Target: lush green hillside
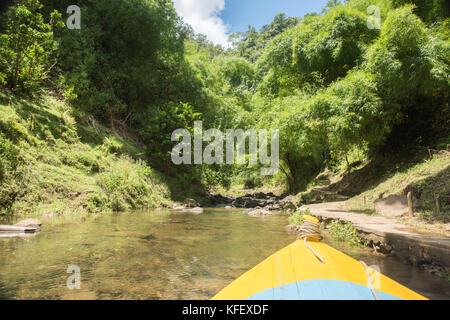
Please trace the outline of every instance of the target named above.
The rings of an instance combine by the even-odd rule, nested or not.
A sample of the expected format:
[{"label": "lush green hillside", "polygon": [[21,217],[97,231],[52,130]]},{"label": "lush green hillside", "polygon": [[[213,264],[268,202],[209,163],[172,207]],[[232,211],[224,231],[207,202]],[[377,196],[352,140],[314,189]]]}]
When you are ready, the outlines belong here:
[{"label": "lush green hillside", "polygon": [[[297,194],[296,198],[299,203],[303,204],[338,201],[346,201],[347,210],[372,214],[374,211],[374,200],[391,195],[405,195],[411,191],[415,197],[421,201],[421,206],[416,216],[427,222],[439,222],[448,223],[450,219],[450,151],[424,150],[412,150],[408,153],[404,152],[380,155],[368,161],[354,163],[351,168],[343,168],[332,171],[328,169],[318,175],[308,186],[307,190]],[[440,213],[436,209],[436,199],[438,195],[440,200]]]},{"label": "lush green hillside", "polygon": [[21,215],[39,215],[43,213],[54,213],[58,214],[75,213],[79,214],[113,210],[125,210],[157,207],[171,204],[169,200],[170,195],[169,188],[160,175],[142,160],[145,151],[141,146],[125,141],[98,123],[91,116],[80,122],[74,119],[70,106],[48,95],[44,95],[38,99],[32,101],[2,94],[0,98],[0,185],[1,213]]},{"label": "lush green hillside", "polygon": [[[167,188],[143,162],[162,173],[171,184],[172,196],[179,190],[200,191],[212,187],[246,186],[251,187],[276,187],[293,194],[305,191],[318,174],[326,170],[349,172],[356,163],[375,163],[380,156],[400,154],[409,159],[399,163],[405,171],[410,167],[407,163],[423,149],[447,150],[450,134],[450,114],[448,104],[450,84],[450,43],[448,3],[444,1],[394,0],[368,0],[330,1],[322,12],[299,17],[280,14],[260,30],[250,27],[247,32],[231,35],[232,48],[226,49],[208,42],[204,36],[196,34],[178,16],[171,0],[81,0],[77,2],[83,17],[81,30],[66,28],[67,7],[73,3],[68,0],[15,0],[1,11],[0,37],[1,141],[1,211],[6,212],[38,212],[78,208],[89,211],[133,209],[164,204],[168,196]],[[274,176],[261,176],[259,165],[196,165],[176,166],[171,162],[172,134],[175,129],[184,128],[192,132],[194,120],[203,120],[203,129],[280,129],[280,171]],[[393,156],[387,163],[396,163]],[[375,4],[377,10],[367,10]]]},{"label": "lush green hillside", "polygon": [[[450,152],[444,152],[435,155],[431,158],[427,158],[417,163],[413,161],[399,161],[393,169],[380,172],[380,170],[371,170],[379,173],[378,179],[372,182],[372,184],[366,184],[358,190],[358,195],[355,196],[348,200],[349,210],[374,210],[374,201],[382,195],[385,196],[393,194],[407,194],[410,190],[421,202],[421,207],[417,213],[418,216],[429,222],[441,222],[446,223],[450,222]],[[440,211],[438,212],[436,206],[436,197],[439,196],[440,206]],[[366,206],[364,208],[364,198],[366,202]]]}]

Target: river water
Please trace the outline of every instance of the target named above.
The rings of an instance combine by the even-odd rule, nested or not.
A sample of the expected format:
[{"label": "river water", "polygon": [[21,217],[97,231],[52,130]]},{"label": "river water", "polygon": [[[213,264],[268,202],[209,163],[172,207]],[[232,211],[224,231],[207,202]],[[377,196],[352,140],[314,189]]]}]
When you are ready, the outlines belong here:
[{"label": "river water", "polygon": [[[238,210],[207,209],[204,214],[198,215],[159,211],[138,212],[102,215],[79,223],[75,222],[54,224],[44,221],[43,231],[36,236],[20,238],[0,238],[0,299],[209,299],[239,276],[272,254],[295,240],[295,235],[285,232],[286,216],[251,217]],[[329,244],[359,260],[363,260],[369,265],[378,265],[383,273],[404,285],[431,299],[450,299],[450,282],[399,262],[391,258],[377,255],[368,249],[357,249],[326,239]],[[68,266],[78,266],[81,273],[81,290],[68,290],[67,281],[70,276],[67,272]]]}]

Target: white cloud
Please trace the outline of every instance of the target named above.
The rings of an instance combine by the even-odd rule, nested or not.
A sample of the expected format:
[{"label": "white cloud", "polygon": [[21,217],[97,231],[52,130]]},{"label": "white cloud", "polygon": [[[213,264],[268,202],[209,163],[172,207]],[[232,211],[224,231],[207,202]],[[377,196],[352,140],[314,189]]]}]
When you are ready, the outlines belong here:
[{"label": "white cloud", "polygon": [[173,0],[176,11],[183,19],[187,23],[192,26],[195,32],[203,34],[207,36],[209,40],[216,44],[220,44],[226,47],[229,47],[228,38],[228,34],[229,28],[218,15],[225,7],[225,0]]}]

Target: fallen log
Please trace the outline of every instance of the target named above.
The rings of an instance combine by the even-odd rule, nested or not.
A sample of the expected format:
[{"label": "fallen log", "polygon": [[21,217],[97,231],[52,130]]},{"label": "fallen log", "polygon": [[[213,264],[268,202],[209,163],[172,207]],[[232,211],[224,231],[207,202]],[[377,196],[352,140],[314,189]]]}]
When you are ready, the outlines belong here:
[{"label": "fallen log", "polygon": [[36,232],[37,230],[37,228],[31,227],[11,226],[5,225],[0,225],[0,233],[7,232],[32,233]]},{"label": "fallen log", "polygon": [[18,237],[22,238],[27,237],[32,237],[36,235],[38,233],[26,233],[22,232],[18,233],[12,232],[0,232],[0,239],[3,238],[13,238]]}]

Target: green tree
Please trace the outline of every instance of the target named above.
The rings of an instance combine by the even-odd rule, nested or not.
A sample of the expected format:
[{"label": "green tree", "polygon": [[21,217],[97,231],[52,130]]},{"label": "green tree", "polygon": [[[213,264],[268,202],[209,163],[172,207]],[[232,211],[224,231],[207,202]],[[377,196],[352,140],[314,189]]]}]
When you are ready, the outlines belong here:
[{"label": "green tree", "polygon": [[434,23],[439,20],[442,20],[450,16],[450,3],[445,0],[392,0],[393,5],[398,8],[407,5],[415,5],[414,13],[418,15],[424,22],[429,23]]},{"label": "green tree", "polygon": [[416,138],[430,136],[431,124],[436,114],[440,113],[447,103],[450,84],[449,73],[449,43],[439,37],[433,37],[422,21],[414,14],[412,6],[405,6],[390,13],[382,27],[380,37],[368,51],[366,58],[367,62],[365,69],[374,74],[378,93],[382,99],[386,109],[390,109],[392,114],[398,118],[398,125],[396,130],[392,132],[389,144],[396,146],[415,140]]},{"label": "green tree", "polygon": [[276,15],[271,23],[262,27],[259,32],[249,24],[247,32],[240,32],[230,35],[230,41],[232,42],[235,49],[241,57],[245,58],[254,63],[258,59],[270,40],[274,39],[278,35],[295,26],[299,23],[299,19],[295,17],[287,17],[283,12]]},{"label": "green tree", "polygon": [[340,4],[331,8],[328,13],[323,16],[310,16],[303,18],[299,25],[285,32],[271,41],[266,50],[257,63],[259,73],[263,75],[264,79],[261,86],[265,93],[280,94],[291,91],[293,87],[300,90],[305,87],[327,85],[339,78],[344,77],[349,71],[362,62],[362,58],[369,45],[375,40],[379,33],[376,29],[372,30],[367,27],[367,14],[355,10],[346,8]]},{"label": "green tree", "polygon": [[325,92],[328,103],[328,113],[325,118],[327,123],[328,138],[330,151],[338,158],[348,159],[345,157],[354,146],[361,150],[374,150],[382,144],[396,121],[396,115],[391,108],[384,108],[381,98],[377,94],[376,84],[373,75],[369,73],[361,71],[356,71],[350,73],[343,79],[332,84]]},{"label": "green tree", "polygon": [[58,47],[53,34],[54,27],[61,27],[62,23],[60,14],[56,11],[52,12],[48,23],[46,23],[40,11],[42,7],[38,0],[17,0],[14,5],[8,8],[4,16],[4,21],[3,31],[0,35],[0,82],[15,90],[19,90],[26,93],[31,93],[37,90],[39,86],[55,64],[57,60],[56,54]]}]

